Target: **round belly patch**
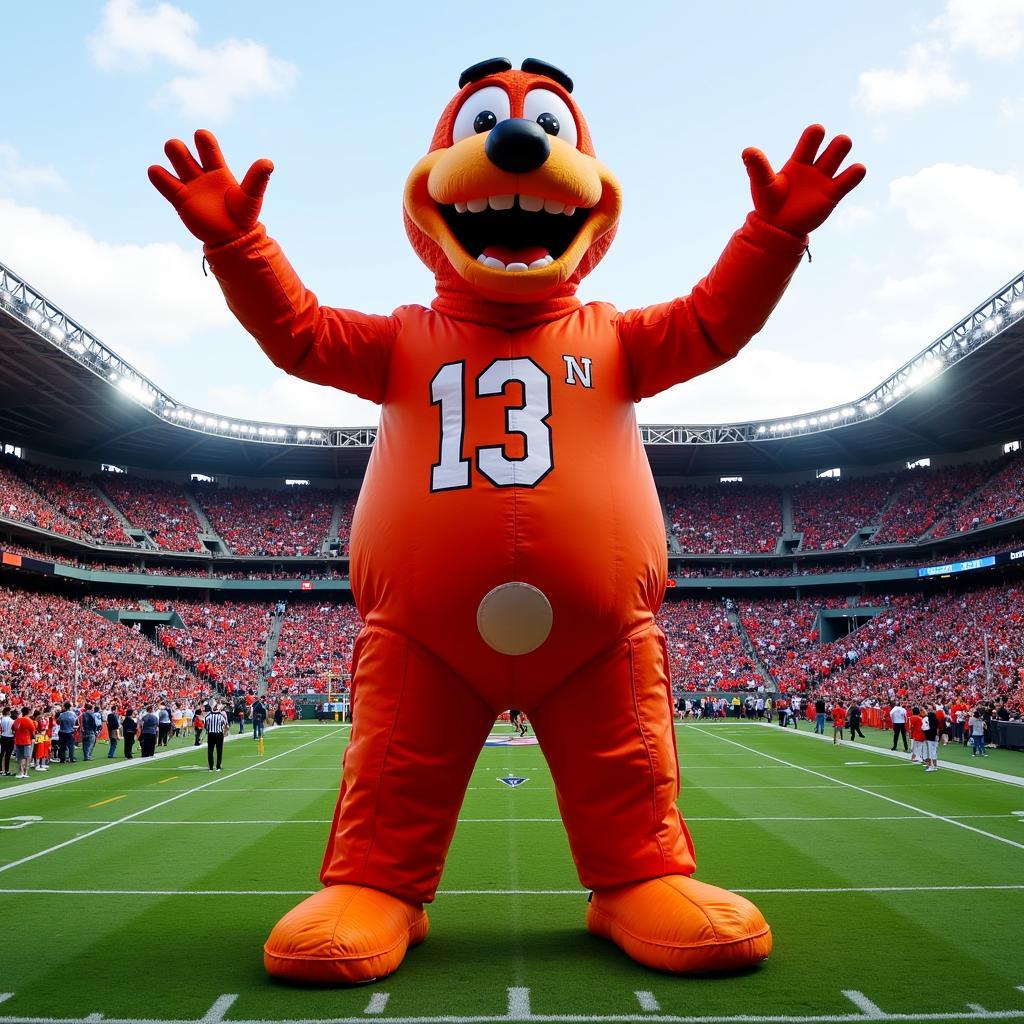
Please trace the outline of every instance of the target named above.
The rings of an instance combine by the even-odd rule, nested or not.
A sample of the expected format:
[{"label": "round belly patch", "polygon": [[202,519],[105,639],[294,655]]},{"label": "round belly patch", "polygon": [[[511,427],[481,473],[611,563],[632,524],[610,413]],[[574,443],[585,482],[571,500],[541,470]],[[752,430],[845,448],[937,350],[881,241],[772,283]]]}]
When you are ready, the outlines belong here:
[{"label": "round belly patch", "polygon": [[550,603],[541,590],[523,582],[510,582],[494,588],[481,599],[477,614],[478,629],[485,642],[496,651],[509,655],[520,655],[532,652],[545,641],[551,630],[553,615]]}]

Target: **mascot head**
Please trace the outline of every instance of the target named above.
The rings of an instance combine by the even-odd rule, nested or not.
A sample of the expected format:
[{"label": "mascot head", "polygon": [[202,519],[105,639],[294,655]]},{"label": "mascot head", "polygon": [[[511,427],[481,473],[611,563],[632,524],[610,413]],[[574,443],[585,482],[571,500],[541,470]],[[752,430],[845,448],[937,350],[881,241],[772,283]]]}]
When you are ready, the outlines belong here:
[{"label": "mascot head", "polygon": [[507,59],[498,58],[475,64],[460,76],[459,91],[446,107],[436,127],[429,152],[415,165],[405,185],[404,204],[406,230],[419,257],[437,275],[439,288],[467,290],[487,300],[504,303],[530,303],[571,292],[605,254],[615,232],[621,205],[621,189],[613,174],[596,159],[586,123],[571,95],[573,81],[557,68],[530,58],[515,72]]}]

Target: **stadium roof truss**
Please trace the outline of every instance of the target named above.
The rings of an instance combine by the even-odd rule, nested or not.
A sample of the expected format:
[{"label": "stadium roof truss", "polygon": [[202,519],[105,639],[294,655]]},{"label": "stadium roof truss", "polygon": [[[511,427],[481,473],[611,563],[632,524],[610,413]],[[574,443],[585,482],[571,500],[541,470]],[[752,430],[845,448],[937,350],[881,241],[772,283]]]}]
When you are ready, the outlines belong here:
[{"label": "stadium roof truss", "polygon": [[[45,451],[163,469],[205,468],[227,472],[318,477],[360,474],[376,437],[376,427],[329,428],[228,417],[179,403],[10,269],[0,263],[0,373],[0,439]],[[871,464],[904,457],[976,448],[1024,434],[1024,364],[1019,343],[1024,332],[1024,277],[1021,273],[864,396],[848,403],[791,417],[705,425],[642,425],[640,432],[655,471],[683,474],[782,470],[842,464]],[[78,430],[71,413],[92,420],[93,430]],[[946,379],[942,395],[927,385]]]}]

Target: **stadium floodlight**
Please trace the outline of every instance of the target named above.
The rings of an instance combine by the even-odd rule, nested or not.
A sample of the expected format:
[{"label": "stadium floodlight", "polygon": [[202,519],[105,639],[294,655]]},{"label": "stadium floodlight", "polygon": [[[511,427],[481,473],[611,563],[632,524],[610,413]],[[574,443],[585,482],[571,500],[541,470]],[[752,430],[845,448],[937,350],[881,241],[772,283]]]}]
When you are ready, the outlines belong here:
[{"label": "stadium floodlight", "polygon": [[1016,299],[1009,307],[1009,312],[1014,315],[1016,315],[1024,311],[1024,300],[1020,299]]},{"label": "stadium floodlight", "polygon": [[764,424],[761,424],[757,429],[757,433],[761,434],[765,433],[767,428]]},{"label": "stadium floodlight", "polygon": [[852,407],[848,406],[842,409],[841,414],[842,416],[847,418],[851,417],[855,414],[855,410]]},{"label": "stadium floodlight", "polygon": [[802,418],[797,422],[796,426],[800,429],[804,429],[808,425],[808,421]]},{"label": "stadium floodlight", "polygon": [[229,429],[229,423],[225,420],[220,420],[219,427],[221,430],[225,430]]},{"label": "stadium floodlight", "polygon": [[873,400],[865,404],[864,407],[865,412],[869,414],[873,414],[878,412],[880,407],[879,403],[877,401]]},{"label": "stadium floodlight", "polygon": [[77,341],[73,341],[69,346],[73,352],[80,355],[85,353],[86,350],[84,345]]},{"label": "stadium floodlight", "polygon": [[37,310],[31,307],[26,313],[26,317],[35,325],[40,325],[45,317]]},{"label": "stadium floodlight", "polygon": [[306,440],[307,436],[307,430],[299,430],[297,433],[297,438],[301,441]]},{"label": "stadium floodlight", "polygon": [[828,420],[831,422],[836,422],[840,417],[840,413],[834,410],[828,414]]}]

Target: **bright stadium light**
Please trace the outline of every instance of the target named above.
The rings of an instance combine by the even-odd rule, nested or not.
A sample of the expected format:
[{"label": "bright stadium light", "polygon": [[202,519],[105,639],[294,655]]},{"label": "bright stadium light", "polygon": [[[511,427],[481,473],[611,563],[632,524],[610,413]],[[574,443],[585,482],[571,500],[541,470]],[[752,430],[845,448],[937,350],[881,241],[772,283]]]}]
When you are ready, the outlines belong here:
[{"label": "bright stadium light", "polygon": [[298,430],[297,436],[299,440],[306,440],[307,436],[307,430]]},{"label": "bright stadium light", "polygon": [[79,355],[84,354],[86,350],[84,345],[77,341],[71,343],[69,347],[70,347],[72,351]]},{"label": "bright stadium light", "polygon": [[765,433],[767,428],[764,424],[761,424],[757,429],[757,433],[761,434]]},{"label": "bright stadium light", "polygon": [[865,404],[864,408],[866,413],[871,414],[877,413],[881,405],[876,401],[873,400]]},{"label": "bright stadium light", "polygon": [[229,427],[229,423],[225,420],[220,420],[219,426],[221,430],[227,430]]},{"label": "bright stadium light", "polygon": [[837,421],[840,417],[840,413],[834,410],[828,414],[828,419],[831,423]]},{"label": "bright stadium light", "polygon": [[842,409],[841,415],[847,418],[851,417],[855,414],[855,410],[852,407],[848,406]]},{"label": "bright stadium light", "polygon": [[1024,299],[1017,299],[1009,306],[1009,312],[1014,315],[1018,314],[1024,310]]},{"label": "bright stadium light", "polygon": [[37,325],[41,324],[44,318],[38,310],[34,309],[30,309],[26,312],[26,316],[33,324]]}]

